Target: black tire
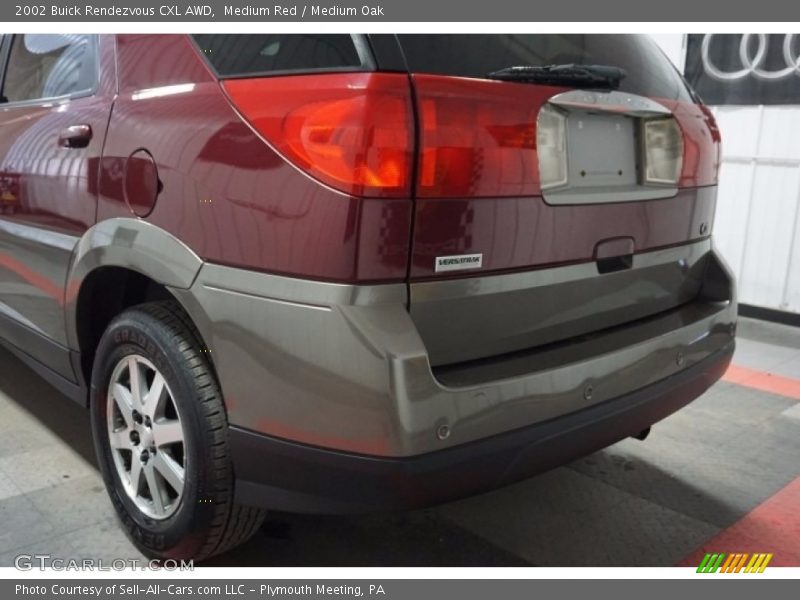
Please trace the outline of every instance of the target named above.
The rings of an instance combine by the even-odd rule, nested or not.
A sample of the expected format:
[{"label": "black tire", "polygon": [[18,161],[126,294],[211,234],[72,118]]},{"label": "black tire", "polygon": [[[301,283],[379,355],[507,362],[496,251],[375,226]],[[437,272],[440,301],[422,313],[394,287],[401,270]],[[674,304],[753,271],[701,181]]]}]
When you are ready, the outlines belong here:
[{"label": "black tire", "polygon": [[[220,390],[199,335],[188,317],[175,301],[161,301],[136,306],[123,312],[111,322],[99,342],[93,366],[90,396],[93,434],[97,456],[107,490],[128,537],[147,557],[201,560],[226,551],[247,540],[258,530],[266,514],[262,510],[236,504],[234,496],[234,475],[227,444],[227,418]],[[113,369],[122,358],[135,353],[148,360],[163,374],[181,416],[187,461],[183,492],[176,511],[166,519],[152,519],[140,510],[125,491],[114,463],[107,425],[107,393]]]}]

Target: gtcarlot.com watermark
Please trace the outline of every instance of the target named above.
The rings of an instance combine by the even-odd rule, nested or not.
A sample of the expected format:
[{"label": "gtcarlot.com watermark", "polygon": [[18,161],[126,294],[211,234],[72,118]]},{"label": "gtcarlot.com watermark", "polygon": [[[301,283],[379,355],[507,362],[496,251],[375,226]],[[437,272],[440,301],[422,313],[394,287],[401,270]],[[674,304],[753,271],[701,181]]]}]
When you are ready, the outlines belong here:
[{"label": "gtcarlot.com watermark", "polygon": [[194,571],[194,560],[159,559],[143,560],[133,558],[119,559],[86,558],[65,558],[57,557],[47,554],[22,554],[15,557],[14,565],[16,569],[23,571],[40,570],[71,571],[123,571],[127,570],[180,571]]}]

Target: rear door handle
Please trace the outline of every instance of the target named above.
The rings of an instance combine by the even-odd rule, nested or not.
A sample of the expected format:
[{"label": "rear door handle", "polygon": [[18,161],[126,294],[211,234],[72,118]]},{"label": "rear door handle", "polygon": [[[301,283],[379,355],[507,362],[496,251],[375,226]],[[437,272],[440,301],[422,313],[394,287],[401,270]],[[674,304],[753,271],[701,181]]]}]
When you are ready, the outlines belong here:
[{"label": "rear door handle", "polygon": [[87,124],[78,124],[67,127],[60,132],[59,137],[59,146],[66,148],[83,148],[87,146],[91,140],[93,135],[91,126]]}]

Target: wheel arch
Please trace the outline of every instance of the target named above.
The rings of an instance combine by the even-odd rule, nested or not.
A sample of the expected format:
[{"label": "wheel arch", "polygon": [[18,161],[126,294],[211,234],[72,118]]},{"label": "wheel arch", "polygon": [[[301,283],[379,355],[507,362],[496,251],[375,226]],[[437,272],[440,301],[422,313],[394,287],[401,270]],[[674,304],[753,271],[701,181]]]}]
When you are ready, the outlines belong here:
[{"label": "wheel arch", "polygon": [[174,300],[183,307],[183,302],[170,289],[189,289],[204,262],[191,249],[170,233],[142,220],[130,218],[115,218],[99,223],[86,232],[77,244],[66,284],[65,305],[66,333],[69,347],[80,351],[80,367],[83,380],[88,383],[97,342],[110,321],[124,309],[143,302],[166,299]]}]

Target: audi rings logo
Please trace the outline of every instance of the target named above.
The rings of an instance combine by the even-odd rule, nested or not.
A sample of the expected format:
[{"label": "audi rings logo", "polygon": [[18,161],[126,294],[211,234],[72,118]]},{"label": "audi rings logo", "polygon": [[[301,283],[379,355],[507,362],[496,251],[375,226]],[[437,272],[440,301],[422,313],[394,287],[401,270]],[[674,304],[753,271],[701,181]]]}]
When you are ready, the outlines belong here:
[{"label": "audi rings logo", "polygon": [[717,81],[736,81],[751,76],[761,80],[770,81],[781,80],[795,76],[800,76],[800,48],[795,47],[800,45],[795,43],[796,34],[785,34],[781,47],[783,60],[785,64],[776,68],[768,69],[766,65],[769,48],[769,40],[767,34],[742,34],[738,50],[738,59],[741,68],[723,69],[714,64],[711,50],[715,34],[706,34],[702,40],[701,49],[701,58],[703,67],[706,74]]}]

